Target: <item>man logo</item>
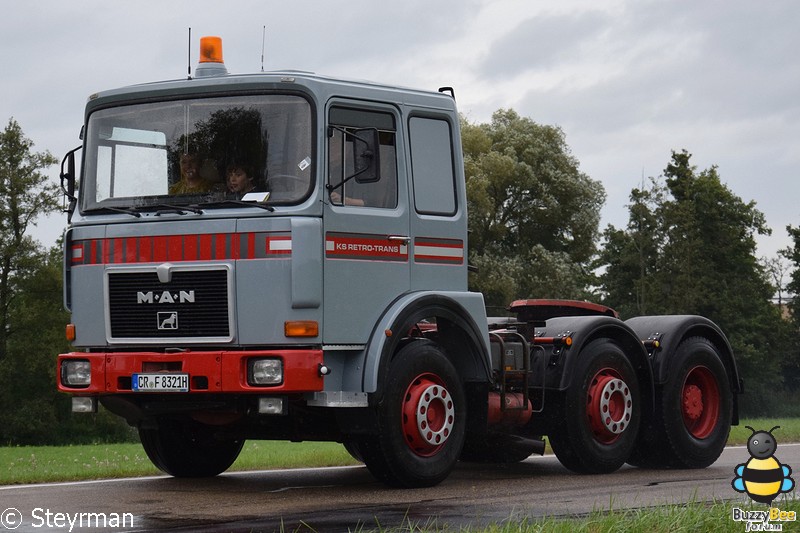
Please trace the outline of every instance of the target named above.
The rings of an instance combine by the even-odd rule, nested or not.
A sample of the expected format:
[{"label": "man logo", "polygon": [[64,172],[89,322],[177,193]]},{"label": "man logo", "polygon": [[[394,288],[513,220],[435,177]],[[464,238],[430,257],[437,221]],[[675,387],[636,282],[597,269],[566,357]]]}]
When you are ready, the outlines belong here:
[{"label": "man logo", "polygon": [[137,304],[150,304],[157,303],[161,304],[190,303],[195,303],[195,290],[190,290],[186,291],[183,290],[172,293],[169,291],[163,291],[160,293],[151,291],[143,292],[137,292]]},{"label": "man logo", "polygon": [[157,326],[158,330],[178,330],[178,314],[176,310],[171,312],[157,312]]}]

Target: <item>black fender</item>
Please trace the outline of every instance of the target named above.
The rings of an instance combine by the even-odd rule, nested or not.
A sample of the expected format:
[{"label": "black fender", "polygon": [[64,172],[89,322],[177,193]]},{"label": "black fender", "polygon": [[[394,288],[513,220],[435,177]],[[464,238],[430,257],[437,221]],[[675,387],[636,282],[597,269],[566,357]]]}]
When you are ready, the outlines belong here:
[{"label": "black fender", "polygon": [[589,343],[598,338],[608,338],[619,344],[631,363],[637,375],[644,408],[643,416],[648,416],[654,407],[655,392],[653,374],[645,347],[635,332],[624,322],[614,317],[606,316],[569,316],[548,319],[544,328],[536,328],[536,337],[571,337],[571,345],[561,344],[553,345],[552,350],[545,348],[545,356],[549,358],[546,380],[547,388],[565,391],[576,378],[574,368],[583,348]]},{"label": "black fender", "polygon": [[703,337],[709,340],[716,348],[728,373],[732,391],[741,393],[741,386],[737,367],[732,349],[726,337],[719,327],[709,319],[700,316],[688,315],[668,315],[664,316],[647,316],[631,318],[625,322],[636,334],[642,340],[658,340],[660,346],[653,350],[652,363],[654,378],[657,384],[662,384],[668,379],[669,361],[682,341],[693,336]]},{"label": "black fender", "polygon": [[625,322],[636,334],[642,340],[658,340],[658,346],[651,348],[651,363],[656,386],[665,383],[668,378],[670,370],[670,361],[681,342],[690,337],[702,337],[708,339],[715,347],[721,358],[727,373],[734,400],[734,424],[738,424],[738,407],[737,394],[743,392],[743,384],[739,374],[733,351],[727,338],[720,328],[712,321],[704,317],[693,315],[667,315],[663,316],[646,316],[631,318]]},{"label": "black fender", "polygon": [[368,392],[380,392],[387,373],[389,363],[400,347],[409,342],[420,342],[418,338],[408,336],[415,324],[428,317],[437,317],[438,321],[435,337],[465,382],[488,382],[491,378],[491,364],[483,299],[481,293],[436,293],[428,291],[404,294],[392,303],[377,323],[369,340],[363,372],[363,391]]}]

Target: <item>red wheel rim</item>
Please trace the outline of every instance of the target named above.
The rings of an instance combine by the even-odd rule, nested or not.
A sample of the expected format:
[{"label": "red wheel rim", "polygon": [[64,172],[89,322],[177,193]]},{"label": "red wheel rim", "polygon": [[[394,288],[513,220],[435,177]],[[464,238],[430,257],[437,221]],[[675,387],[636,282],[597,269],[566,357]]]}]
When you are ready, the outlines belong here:
[{"label": "red wheel rim", "polygon": [[684,423],[690,434],[697,439],[707,438],[713,431],[717,424],[720,414],[720,405],[721,399],[718,384],[711,370],[704,366],[696,366],[688,372],[681,391],[681,411]]},{"label": "red wheel rim", "polygon": [[427,373],[418,376],[410,383],[403,398],[402,409],[402,424],[406,443],[415,454],[425,457],[433,456],[442,448],[451,434],[455,419],[455,407],[450,394],[439,377],[433,374]]},{"label": "red wheel rim", "polygon": [[633,409],[632,397],[630,389],[618,372],[610,368],[604,368],[595,374],[589,384],[587,392],[587,407],[586,411],[589,425],[595,440],[603,444],[610,444],[618,440],[630,423]]}]

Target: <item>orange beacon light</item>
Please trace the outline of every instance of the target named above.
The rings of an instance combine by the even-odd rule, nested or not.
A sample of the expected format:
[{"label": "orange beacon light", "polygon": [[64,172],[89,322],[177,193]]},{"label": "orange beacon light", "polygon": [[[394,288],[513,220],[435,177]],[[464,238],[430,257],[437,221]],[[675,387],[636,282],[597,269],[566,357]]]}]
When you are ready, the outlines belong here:
[{"label": "orange beacon light", "polygon": [[200,52],[199,63],[223,63],[222,45],[222,41],[221,37],[215,36],[207,36],[201,37],[200,44]]}]

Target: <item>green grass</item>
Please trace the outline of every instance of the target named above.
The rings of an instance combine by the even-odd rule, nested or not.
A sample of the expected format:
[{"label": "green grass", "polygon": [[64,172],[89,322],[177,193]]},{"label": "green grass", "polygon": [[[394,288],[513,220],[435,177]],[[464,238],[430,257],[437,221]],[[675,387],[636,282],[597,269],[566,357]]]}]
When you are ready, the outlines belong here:
[{"label": "green grass", "polygon": [[745,445],[752,432],[744,426],[750,426],[757,431],[768,431],[776,426],[780,426],[780,429],[775,430],[773,434],[777,441],[779,447],[781,443],[800,442],[800,418],[757,418],[753,419],[741,420],[739,426],[733,426],[728,440],[728,445]]},{"label": "green grass", "polygon": [[[150,462],[139,443],[127,443],[123,444],[106,444],[53,447],[0,447],[0,485],[19,484],[155,475],[160,473]],[[293,443],[278,441],[248,441],[239,457],[230,470],[248,470],[351,465],[356,463],[340,444],[324,442]],[[773,433],[779,443],[800,442],[800,419],[755,419],[743,420],[740,425],[732,428],[729,444],[745,445],[751,433],[744,425],[749,425],[758,430],[768,430],[777,425],[782,426]]]},{"label": "green grass", "polygon": [[[139,443],[122,444],[103,444],[93,445],[25,447],[0,447],[0,485],[18,484],[143,476],[162,474],[151,463]],[[311,442],[293,443],[278,441],[247,441],[239,457],[230,470],[276,469],[306,467],[338,466],[356,463],[340,444],[324,442],[320,443]]]},{"label": "green grass", "polygon": [[140,444],[127,444],[82,445],[57,447],[53,446],[42,446],[8,447],[0,448],[0,484],[14,484],[137,476],[154,474],[158,471],[149,461]]},{"label": "green grass", "polygon": [[[622,510],[606,512],[594,512],[585,517],[561,519],[551,518],[510,522],[502,525],[495,525],[479,529],[463,529],[459,531],[479,531],[483,533],[529,533],[540,532],[569,533],[604,533],[619,532],[632,533],[713,532],[745,532],[747,523],[733,520],[733,509],[765,511],[767,506],[748,503],[719,502],[712,504],[694,503],[640,509]],[[772,506],[784,511],[793,511],[800,516],[800,500],[795,497],[774,501]],[[780,522],[775,520],[770,525],[783,524],[783,531],[794,531],[800,526],[799,522]],[[442,531],[447,529],[441,528],[426,529],[419,527],[413,531]]]},{"label": "green grass", "polygon": [[[693,532],[699,531],[713,533],[744,532],[748,529],[745,521],[733,519],[733,509],[737,507],[741,511],[770,511],[766,506],[749,502],[718,501],[711,503],[693,501],[688,503],[636,509],[596,511],[584,516],[568,517],[525,518],[521,519],[511,517],[503,522],[477,527],[454,527],[433,517],[421,522],[407,518],[401,526],[386,527],[379,524],[362,524],[353,530],[357,533],[510,533],[654,533]],[[782,525],[782,531],[796,531],[800,524],[800,499],[794,496],[774,501],[772,507],[784,512],[795,512],[796,521],[768,520],[768,526]],[[315,531],[312,523],[294,530],[282,529],[288,533]],[[763,522],[755,522],[760,526]]]}]

